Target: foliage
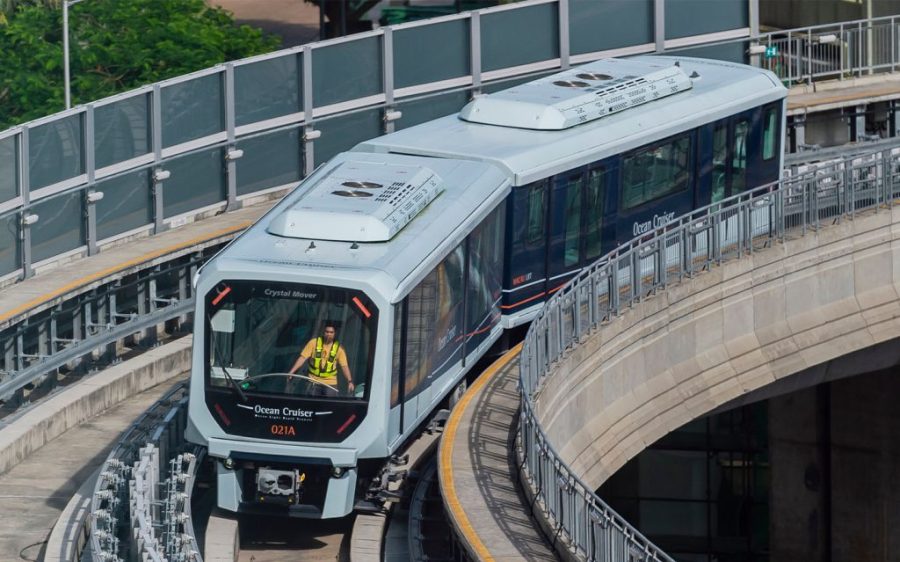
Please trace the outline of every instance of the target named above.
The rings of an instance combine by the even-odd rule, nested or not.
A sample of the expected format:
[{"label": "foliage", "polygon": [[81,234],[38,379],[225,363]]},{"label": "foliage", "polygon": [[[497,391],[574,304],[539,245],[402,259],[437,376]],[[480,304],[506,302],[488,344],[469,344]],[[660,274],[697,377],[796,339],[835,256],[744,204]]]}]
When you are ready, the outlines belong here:
[{"label": "foliage", "polygon": [[[247,26],[235,26],[230,14],[221,9],[208,7],[203,0],[85,0],[69,8],[71,84],[73,106],[140,86],[209,67],[215,64],[271,51],[278,47],[279,39]],[[0,9],[9,8],[4,22],[0,19],[0,129],[64,109],[64,90],[62,32],[62,15],[58,0],[0,0]]]}]

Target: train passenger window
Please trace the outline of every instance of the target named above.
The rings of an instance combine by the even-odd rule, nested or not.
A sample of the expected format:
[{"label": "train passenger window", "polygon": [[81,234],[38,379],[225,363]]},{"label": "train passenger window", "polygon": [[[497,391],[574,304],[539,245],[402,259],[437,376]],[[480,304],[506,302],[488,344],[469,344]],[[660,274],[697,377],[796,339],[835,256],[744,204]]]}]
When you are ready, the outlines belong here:
[{"label": "train passenger window", "polygon": [[592,261],[600,257],[602,246],[601,233],[603,210],[603,198],[606,180],[605,169],[594,169],[589,171],[585,192],[586,227],[585,236],[585,248],[586,260]]},{"label": "train passenger window", "polygon": [[580,260],[581,207],[582,188],[583,176],[579,174],[570,178],[566,189],[564,255],[564,267],[572,267],[577,266]]},{"label": "train passenger window", "polygon": [[684,135],[663,144],[637,152],[623,158],[623,169],[622,208],[626,210],[687,188],[690,180],[691,148],[691,136]]},{"label": "train passenger window", "polygon": [[502,290],[503,255],[505,207],[500,206],[487,217],[469,237],[468,257],[469,263],[467,302],[467,324],[466,328],[467,346],[467,353],[473,351],[500,319],[500,302]]},{"label": "train passenger window", "polygon": [[775,107],[768,109],[765,114],[764,122],[763,145],[763,160],[770,160],[775,157],[777,142],[777,115]]},{"label": "train passenger window", "polygon": [[724,123],[715,127],[713,138],[712,180],[712,204],[725,198],[727,179],[727,127]]},{"label": "train passenger window", "polygon": [[405,400],[431,384],[433,378],[443,372],[457,360],[461,351],[461,336],[462,324],[464,251],[461,244],[424,279],[407,297],[405,384]]},{"label": "train passenger window", "polygon": [[545,232],[546,208],[545,210],[546,198],[546,190],[542,182],[533,184],[529,188],[526,233],[526,243],[530,245],[541,244],[544,240]]},{"label": "train passenger window", "polygon": [[403,306],[399,304],[394,306],[394,322],[392,363],[391,378],[391,394],[390,403],[391,407],[397,406],[400,402],[400,382],[402,373],[404,368],[403,363],[403,350],[402,343],[404,319]]},{"label": "train passenger window", "polygon": [[747,157],[747,149],[749,130],[749,123],[746,119],[742,119],[735,124],[733,137],[732,152],[732,178],[731,193],[736,194],[742,192],[746,187]]}]

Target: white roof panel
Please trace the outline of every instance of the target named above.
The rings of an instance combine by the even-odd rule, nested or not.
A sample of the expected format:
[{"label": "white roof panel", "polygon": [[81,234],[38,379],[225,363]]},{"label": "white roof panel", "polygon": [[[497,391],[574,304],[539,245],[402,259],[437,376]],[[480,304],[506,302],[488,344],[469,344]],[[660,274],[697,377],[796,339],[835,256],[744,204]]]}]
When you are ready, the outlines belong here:
[{"label": "white roof panel", "polygon": [[380,162],[349,160],[331,168],[327,174],[305,190],[295,203],[276,216],[268,226],[268,232],[284,237],[354,242],[381,242],[389,240],[443,191],[443,182],[433,171],[424,166],[391,164]]},{"label": "white roof panel", "polygon": [[492,95],[480,96],[465,106],[459,114],[461,119],[475,123],[541,130],[562,130],[595,120],[690,89],[693,83],[680,67],[667,60],[606,59],[524,84]]},{"label": "white roof panel", "polygon": [[469,122],[453,115],[411,127],[362,143],[352,150],[359,152],[387,152],[492,162],[513,176],[514,185],[521,185],[614,155],[678,133],[785,97],[787,91],[772,72],[740,64],[684,57],[662,56],[631,57],[625,62],[644,61],[671,66],[678,62],[682,71],[691,77],[692,87],[682,92],[564,130],[536,130]]}]

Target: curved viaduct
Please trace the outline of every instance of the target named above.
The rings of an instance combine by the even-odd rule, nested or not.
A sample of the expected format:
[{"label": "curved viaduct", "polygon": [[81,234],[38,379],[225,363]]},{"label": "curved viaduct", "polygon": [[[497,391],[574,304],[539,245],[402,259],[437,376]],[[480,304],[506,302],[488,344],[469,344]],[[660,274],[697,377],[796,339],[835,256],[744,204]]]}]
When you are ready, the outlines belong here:
[{"label": "curved viaduct", "polygon": [[565,462],[594,490],[647,446],[674,429],[744,395],[841,356],[900,336],[900,207],[859,214],[854,219],[835,224],[712,268],[646,299],[599,328],[555,365],[535,400],[537,416]]}]

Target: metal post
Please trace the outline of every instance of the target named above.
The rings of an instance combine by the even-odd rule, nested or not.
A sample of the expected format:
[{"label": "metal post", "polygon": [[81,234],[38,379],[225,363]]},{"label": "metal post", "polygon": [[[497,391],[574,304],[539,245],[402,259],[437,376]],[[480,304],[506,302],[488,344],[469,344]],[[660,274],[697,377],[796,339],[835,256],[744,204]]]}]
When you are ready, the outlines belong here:
[{"label": "metal post", "polygon": [[394,133],[395,127],[393,120],[388,118],[389,113],[392,112],[394,100],[394,78],[393,39],[392,30],[389,26],[383,29],[382,41],[383,73],[383,89],[385,97],[385,108],[383,112],[384,122],[384,133]]},{"label": "metal post", "polygon": [[303,130],[304,164],[304,176],[310,175],[313,171],[315,167],[314,150],[314,142],[313,138],[307,138],[314,129],[312,122],[313,116],[313,97],[312,48],[307,45],[302,48],[302,88],[303,86],[302,98],[305,126]]},{"label": "metal post", "polygon": [[470,70],[472,78],[473,95],[480,93],[481,85],[481,47],[480,24],[480,13],[476,11],[472,11],[470,18]]},{"label": "metal post", "polygon": [[812,67],[812,30],[808,28],[806,42],[807,40],[807,50],[806,48],[807,58],[806,63],[808,75],[807,79],[807,83],[810,84],[812,83],[812,76],[813,72]]},{"label": "metal post", "polygon": [[23,211],[20,215],[20,237],[23,278],[28,278],[34,275],[32,267],[32,255],[30,227],[24,224],[24,218],[28,211],[30,200],[30,166],[29,155],[30,151],[29,144],[29,130],[26,126],[22,131],[20,137],[20,150],[18,155],[19,165],[19,177],[21,184],[21,194]]},{"label": "metal post", "polygon": [[654,0],[654,32],[655,48],[656,52],[665,52],[665,0]]},{"label": "metal post", "polygon": [[64,62],[64,77],[65,99],[65,109],[71,108],[70,75],[69,48],[69,37],[68,16],[69,0],[62,0],[63,20],[63,40]]},{"label": "metal post", "polygon": [[94,119],[94,107],[89,104],[84,114],[85,126],[84,144],[85,148],[85,166],[87,174],[87,186],[84,192],[84,200],[86,219],[87,251],[89,255],[96,255],[99,251],[98,242],[96,201],[92,195],[95,182],[95,172]]},{"label": "metal post", "polygon": [[570,67],[570,44],[569,21],[569,0],[558,0],[558,11],[559,43],[560,68],[564,70]]},{"label": "metal post", "polygon": [[226,188],[226,211],[232,211],[241,208],[241,204],[237,201],[237,178],[236,161],[239,157],[240,152],[236,152],[235,139],[236,116],[234,86],[234,66],[231,62],[225,66],[224,76],[225,110],[226,134],[228,143],[225,154]]},{"label": "metal post", "polygon": [[151,176],[154,212],[154,235],[165,231],[163,188],[162,182],[156,179],[156,171],[161,170],[162,158],[162,136],[161,97],[161,88],[158,83],[153,86],[151,101],[151,139],[155,165],[151,172]]}]

